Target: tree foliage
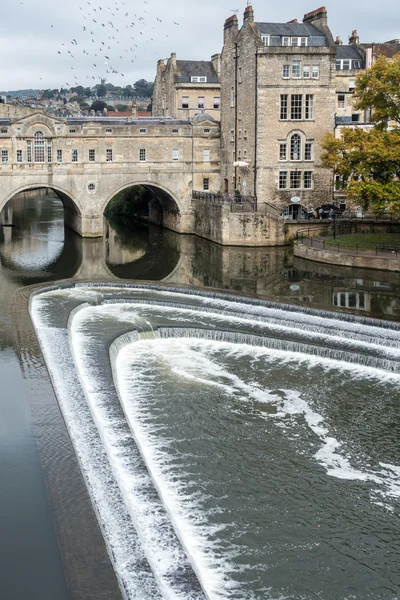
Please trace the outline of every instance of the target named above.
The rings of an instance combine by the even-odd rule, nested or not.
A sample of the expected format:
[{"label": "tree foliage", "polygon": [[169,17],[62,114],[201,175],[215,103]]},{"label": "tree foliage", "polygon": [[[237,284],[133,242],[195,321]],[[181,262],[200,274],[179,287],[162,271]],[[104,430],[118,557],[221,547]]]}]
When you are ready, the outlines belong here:
[{"label": "tree foliage", "polygon": [[394,121],[400,127],[400,54],[396,54],[391,60],[383,56],[378,58],[374,65],[368,70],[358,76],[355,96],[356,100],[355,107],[357,110],[372,109],[371,118],[376,125],[385,128],[390,121]]},{"label": "tree foliage", "polygon": [[336,138],[334,134],[326,134],[322,144],[324,151],[322,158],[323,165],[333,169],[340,179],[341,185],[349,198],[378,214],[386,210],[400,213],[400,54],[391,59],[380,57],[369,70],[359,75],[356,81],[356,109],[370,109],[374,125],[371,129],[363,129],[356,126],[342,129],[340,138]]},{"label": "tree foliage", "polygon": [[93,102],[90,108],[90,109],[95,111],[96,112],[102,112],[107,106],[105,102],[100,100],[97,100]]}]

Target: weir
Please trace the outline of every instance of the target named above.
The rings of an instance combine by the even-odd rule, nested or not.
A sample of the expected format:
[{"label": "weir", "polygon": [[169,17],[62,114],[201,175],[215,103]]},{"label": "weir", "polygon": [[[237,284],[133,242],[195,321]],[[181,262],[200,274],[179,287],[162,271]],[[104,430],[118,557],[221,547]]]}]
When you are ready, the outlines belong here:
[{"label": "weir", "polygon": [[[295,485],[292,477],[310,478],[305,489],[313,486],[313,500],[326,505],[325,494],[339,504],[350,488],[361,498],[368,523],[378,500],[391,510],[400,494],[400,479],[395,458],[383,460],[365,454],[365,445],[351,440],[343,424],[334,424],[335,404],[354,402],[372,411],[378,397],[388,403],[400,381],[400,324],[279,304],[235,296],[161,285],[82,283],[45,288],[31,298],[31,313],[53,383],[125,598],[207,599],[262,597],[271,576],[276,588],[291,593],[291,584],[264,562],[281,560],[270,556],[271,523],[281,523],[279,489],[303,486],[300,479]],[[302,496],[293,491],[286,499],[286,517],[274,535],[284,536]],[[267,535],[252,539],[249,533],[262,522]],[[332,560],[344,561],[340,546],[333,551]],[[272,469],[277,460],[280,467],[264,480],[264,468]],[[264,457],[253,473],[252,460],[260,453]],[[290,449],[295,454],[281,462],[281,455]],[[244,483],[250,472],[259,484],[253,482]],[[333,493],[341,483],[343,494]],[[353,508],[349,506],[349,523],[353,518]],[[327,586],[324,598],[333,598]],[[259,447],[265,429],[269,433]],[[276,477],[286,477],[280,486]],[[291,472],[291,461],[299,465]],[[246,434],[256,428],[247,442]],[[305,563],[313,557],[303,554]]]}]

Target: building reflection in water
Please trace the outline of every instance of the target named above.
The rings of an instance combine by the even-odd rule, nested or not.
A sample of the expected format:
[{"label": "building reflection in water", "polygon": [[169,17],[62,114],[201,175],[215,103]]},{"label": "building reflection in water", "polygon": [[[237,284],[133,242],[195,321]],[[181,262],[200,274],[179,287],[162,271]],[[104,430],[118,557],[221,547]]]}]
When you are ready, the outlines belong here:
[{"label": "building reflection in water", "polygon": [[14,287],[36,282],[70,278],[112,281],[123,279],[134,280],[164,281],[173,284],[185,284],[231,290],[278,301],[352,312],[373,316],[400,319],[400,274],[319,264],[292,257],[291,248],[252,248],[224,247],[192,235],[181,235],[157,227],[137,224],[129,226],[116,222],[105,222],[104,239],[83,239],[63,226],[63,206],[57,197],[44,191],[36,191],[16,197],[0,214],[0,222],[15,225],[15,227],[0,227],[0,297],[5,291],[6,281],[14,281]]}]

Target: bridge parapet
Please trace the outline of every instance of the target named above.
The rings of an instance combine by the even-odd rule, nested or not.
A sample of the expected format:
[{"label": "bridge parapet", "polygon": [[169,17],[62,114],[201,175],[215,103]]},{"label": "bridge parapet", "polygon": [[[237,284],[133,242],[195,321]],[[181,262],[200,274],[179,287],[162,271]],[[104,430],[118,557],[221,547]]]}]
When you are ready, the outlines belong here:
[{"label": "bridge parapet", "polygon": [[[179,232],[193,232],[192,204],[192,189],[206,187],[215,192],[220,189],[219,123],[205,115],[188,121],[169,119],[109,119],[105,118],[69,119],[53,118],[40,111],[25,118],[0,121],[0,211],[13,196],[21,191],[38,188],[52,188],[64,202],[67,224],[85,237],[103,236],[103,213],[110,200],[119,192],[131,186],[140,185],[148,187],[164,208],[163,225]],[[170,210],[171,204],[166,198],[171,198],[177,210]]]}]

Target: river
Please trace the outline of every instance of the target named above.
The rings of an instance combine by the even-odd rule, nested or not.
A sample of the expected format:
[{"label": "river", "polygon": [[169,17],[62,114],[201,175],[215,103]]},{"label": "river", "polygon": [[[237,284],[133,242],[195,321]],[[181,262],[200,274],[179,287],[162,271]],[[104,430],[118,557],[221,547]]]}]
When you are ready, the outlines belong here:
[{"label": "river", "polygon": [[[314,364],[312,385],[307,377],[310,365],[300,368],[284,356],[277,369],[267,349],[249,349],[248,340],[206,337],[203,342],[167,340],[141,346],[139,356],[128,344],[120,353],[119,391],[131,423],[136,422],[135,437],[153,480],[170,498],[163,503],[174,513],[175,526],[180,532],[175,558],[184,565],[180,544],[193,557],[180,581],[185,599],[201,597],[196,580],[211,598],[358,598],[397,598],[400,588],[396,465],[400,464],[398,432],[400,406],[397,385],[390,381],[372,381],[346,370]],[[0,228],[0,370],[2,383],[0,432],[2,493],[0,503],[2,548],[1,589],[6,600],[72,598],[59,523],[70,510],[68,500],[78,502],[76,488],[83,485],[76,474],[63,491],[63,504],[54,500],[52,486],[64,485],[48,473],[55,442],[46,438],[43,419],[39,421],[21,372],[12,311],[14,292],[23,286],[65,279],[109,282],[144,280],[199,288],[209,287],[240,292],[253,299],[259,298],[310,308],[336,311],[397,322],[400,314],[400,275],[324,266],[294,259],[289,248],[225,248],[194,236],[182,236],[156,227],[105,225],[105,239],[83,240],[63,226],[63,207],[57,198],[40,194],[17,197],[0,220],[16,226]],[[72,334],[86,357],[79,378],[90,378],[99,331],[113,339],[125,330],[126,312],[102,313],[101,305],[84,314]],[[172,322],[154,306],[141,309],[147,322],[175,328],[193,319],[194,308],[182,308],[177,297]],[[61,321],[86,292],[65,291],[48,310],[51,319]],[[138,584],[148,590],[146,598],[159,597],[153,579],[136,581],[140,551],[124,584],[136,594]],[[203,328],[212,329],[219,318],[212,303],[201,318]],[[180,597],[164,572],[156,577],[167,597]],[[283,316],[300,330],[304,312]],[[132,380],[140,391],[140,406],[134,409],[131,396]],[[328,440],[344,449],[332,462]],[[158,550],[172,544],[173,532],[157,542]],[[119,538],[114,544],[121,564],[125,551]],[[148,523],[141,538],[152,539],[154,523]],[[170,397],[171,409],[166,412],[161,398]],[[103,295],[118,299],[118,292],[101,291]],[[249,331],[256,334],[260,325],[251,324]],[[173,559],[165,568],[168,574],[174,569]],[[232,313],[229,331],[238,317]],[[170,367],[164,365],[166,346]],[[177,370],[183,382],[176,387]],[[158,495],[151,498],[156,512]],[[150,572],[158,573],[150,558]],[[164,391],[151,394],[154,385]],[[48,352],[53,365],[58,360]],[[352,390],[342,398],[342,389]],[[179,481],[179,491],[170,483]],[[142,369],[151,364],[152,373]],[[194,564],[196,577],[190,574]]]}]

